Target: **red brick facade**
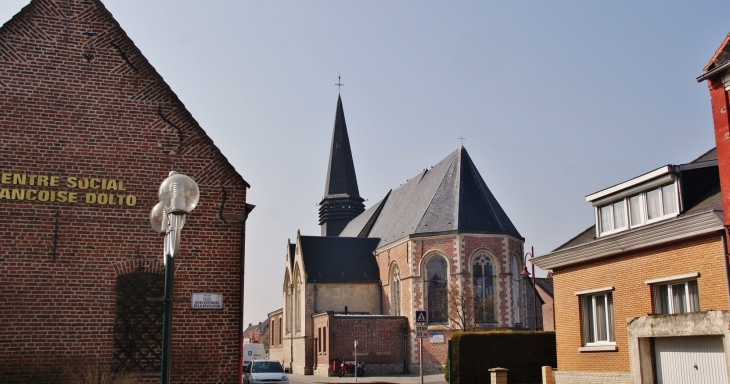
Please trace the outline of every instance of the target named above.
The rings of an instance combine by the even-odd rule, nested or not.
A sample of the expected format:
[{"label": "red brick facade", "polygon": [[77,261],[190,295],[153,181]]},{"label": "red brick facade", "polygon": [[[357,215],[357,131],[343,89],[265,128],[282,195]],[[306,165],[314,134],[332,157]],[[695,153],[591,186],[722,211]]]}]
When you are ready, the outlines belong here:
[{"label": "red brick facade", "polygon": [[[35,0],[0,29],[0,173],[0,226],[3,234],[0,244],[0,381],[28,380],[38,382],[52,381],[68,367],[88,362],[113,365],[117,278],[133,272],[161,273],[163,239],[149,227],[148,214],[157,201],[157,187],[172,169],[189,176],[198,182],[201,194],[199,206],[189,216],[182,234],[182,244],[175,265],[175,298],[172,343],[172,381],[177,383],[238,382],[239,334],[242,319],[240,274],[245,231],[242,227],[247,184],[224,157],[162,79],[99,1]],[[220,293],[223,298],[223,310],[191,309],[190,294],[199,292]],[[148,375],[144,382],[158,382],[158,375]]]},{"label": "red brick facade", "polygon": [[[479,328],[526,328],[521,324],[515,324],[512,312],[515,302],[510,281],[512,277],[511,262],[513,257],[517,257],[521,268],[522,241],[508,236],[498,235],[455,234],[450,235],[411,238],[387,248],[378,251],[377,258],[383,287],[382,291],[383,315],[399,314],[408,317],[410,330],[415,328],[414,318],[416,310],[427,310],[424,300],[424,279],[422,271],[426,261],[433,255],[440,255],[448,260],[449,281],[457,281],[460,289],[472,289],[471,274],[471,264],[475,255],[481,252],[487,253],[494,262],[495,294],[498,304],[496,324],[478,325]],[[423,339],[423,359],[429,372],[437,371],[447,359],[447,343],[431,343],[429,339]],[[396,265],[401,279],[400,311],[395,311],[391,306],[391,275]],[[419,353],[419,343],[411,331],[409,341],[409,359],[412,369],[417,366]],[[429,328],[429,333],[443,333],[446,342],[453,333],[453,324],[448,326],[433,323]],[[525,284],[520,284],[522,298],[527,294],[524,290]],[[522,300],[522,307],[523,318],[528,313]]]},{"label": "red brick facade", "polygon": [[[722,76],[719,75],[708,79],[707,83],[710,91],[711,99],[711,107],[713,119],[721,187],[722,191],[730,191],[730,112],[730,93],[726,91],[723,83]],[[724,193],[722,197],[724,216],[724,222],[726,226],[730,226],[730,194]]]},{"label": "red brick facade", "polygon": [[[314,353],[315,374],[322,374],[326,371],[330,375],[336,373],[335,369],[339,369],[339,364],[342,360],[353,361],[357,351],[357,361],[364,361],[367,374],[386,373],[403,373],[403,369],[406,359],[404,355],[406,338],[404,336],[408,329],[406,317],[381,316],[336,315],[332,311],[313,316],[314,336],[313,345]],[[355,340],[359,342],[355,352]]]}]

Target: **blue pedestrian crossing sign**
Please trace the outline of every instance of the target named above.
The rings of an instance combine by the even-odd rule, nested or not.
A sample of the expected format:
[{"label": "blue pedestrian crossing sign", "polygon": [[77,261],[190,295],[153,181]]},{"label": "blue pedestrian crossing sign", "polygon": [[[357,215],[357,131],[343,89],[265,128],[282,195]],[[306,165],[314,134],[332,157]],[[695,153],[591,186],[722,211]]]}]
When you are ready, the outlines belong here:
[{"label": "blue pedestrian crossing sign", "polygon": [[415,322],[418,323],[426,323],[428,322],[428,318],[427,311],[419,310],[416,311]]}]

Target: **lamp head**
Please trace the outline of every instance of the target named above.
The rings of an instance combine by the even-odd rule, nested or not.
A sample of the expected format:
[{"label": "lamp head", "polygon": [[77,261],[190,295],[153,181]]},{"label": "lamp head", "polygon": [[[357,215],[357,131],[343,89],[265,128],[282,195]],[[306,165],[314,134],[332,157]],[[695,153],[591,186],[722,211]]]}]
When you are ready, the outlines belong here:
[{"label": "lamp head", "polygon": [[164,205],[160,202],[155,205],[152,209],[150,213],[149,218],[151,226],[156,232],[161,233],[165,233],[167,230],[167,217]]},{"label": "lamp head", "polygon": [[527,269],[526,266],[524,266],[522,272],[521,271],[520,275],[525,276],[530,276],[530,274]]},{"label": "lamp head", "polygon": [[164,180],[160,186],[158,194],[161,203],[167,208],[169,213],[176,214],[185,214],[190,212],[197,206],[199,199],[199,190],[198,186],[192,178],[172,171],[167,179]]}]

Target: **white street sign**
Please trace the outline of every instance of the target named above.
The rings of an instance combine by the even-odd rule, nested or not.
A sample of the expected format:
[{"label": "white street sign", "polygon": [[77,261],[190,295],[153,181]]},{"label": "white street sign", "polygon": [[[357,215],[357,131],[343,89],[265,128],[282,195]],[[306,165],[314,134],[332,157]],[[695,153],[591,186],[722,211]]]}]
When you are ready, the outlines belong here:
[{"label": "white street sign", "polygon": [[428,326],[424,324],[416,324],[416,338],[429,338],[428,331]]},{"label": "white street sign", "polygon": [[192,293],[191,298],[191,308],[196,309],[222,309],[222,294],[214,293]]}]

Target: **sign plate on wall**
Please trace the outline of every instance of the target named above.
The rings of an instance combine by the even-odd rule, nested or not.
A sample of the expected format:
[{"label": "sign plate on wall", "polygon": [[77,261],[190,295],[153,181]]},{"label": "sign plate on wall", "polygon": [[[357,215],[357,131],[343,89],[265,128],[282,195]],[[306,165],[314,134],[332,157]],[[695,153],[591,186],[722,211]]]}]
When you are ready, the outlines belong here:
[{"label": "sign plate on wall", "polygon": [[222,309],[222,294],[212,293],[193,293],[191,297],[191,308],[196,309]]},{"label": "sign plate on wall", "polygon": [[430,339],[430,343],[443,343],[445,342],[444,335],[443,333],[433,333],[429,335]]},{"label": "sign plate on wall", "polygon": [[416,338],[429,338],[428,331],[428,326],[424,324],[416,324],[416,330],[415,328],[416,334]]}]

